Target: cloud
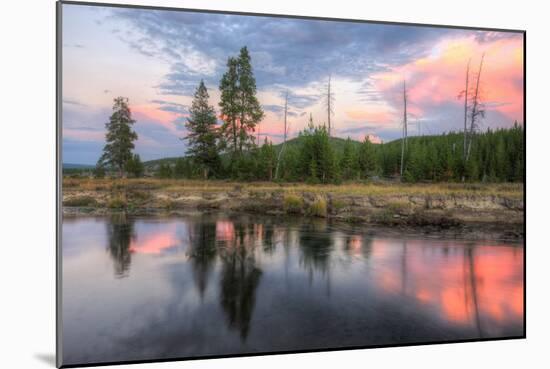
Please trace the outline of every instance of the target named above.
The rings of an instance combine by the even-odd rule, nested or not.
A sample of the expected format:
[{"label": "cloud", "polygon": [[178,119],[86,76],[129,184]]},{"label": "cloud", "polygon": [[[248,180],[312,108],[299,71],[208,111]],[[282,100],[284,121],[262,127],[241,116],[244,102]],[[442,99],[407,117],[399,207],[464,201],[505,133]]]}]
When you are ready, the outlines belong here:
[{"label": "cloud", "polygon": [[396,119],[396,112],[392,107],[386,106],[381,107],[377,105],[373,105],[367,110],[362,109],[352,110],[345,111],[347,116],[354,121],[363,122],[367,122],[385,124],[394,122]]},{"label": "cloud", "polygon": [[76,100],[65,98],[63,98],[62,101],[63,104],[67,104],[77,106],[86,106],[86,105]]},{"label": "cloud", "polygon": [[349,78],[361,78],[371,73],[385,69],[387,65],[404,62],[422,54],[422,46],[449,33],[456,33],[460,31],[422,27],[314,20],[275,18],[270,17],[196,13],[131,9],[114,9],[109,19],[113,22],[122,22],[130,27],[131,31],[121,36],[119,31],[116,35],[137,51],[148,56],[153,56],[168,62],[173,66],[167,78],[169,82],[189,82],[190,77],[208,78],[214,76],[219,79],[225,67],[225,62],[229,56],[237,54],[242,46],[248,46],[260,88],[282,83],[291,86],[297,86],[321,80],[329,74]]},{"label": "cloud", "polygon": [[[140,136],[138,147],[143,158],[160,157],[184,152],[185,145],[178,139],[185,135],[185,126],[193,94],[201,79],[212,88],[210,104],[217,108],[219,80],[225,71],[227,58],[238,54],[240,48],[246,45],[251,53],[259,100],[266,114],[259,127],[261,133],[278,143],[282,138],[282,120],[286,90],[288,94],[288,122],[292,132],[305,128],[310,113],[318,124],[326,119],[326,109],[322,105],[328,74],[332,75],[336,97],[333,129],[337,136],[362,139],[367,135],[386,141],[399,137],[403,105],[403,80],[407,79],[409,120],[412,134],[439,133],[460,128],[462,120],[461,101],[456,98],[464,83],[464,71],[468,58],[472,57],[472,78],[482,52],[487,52],[482,76],[483,96],[488,112],[483,127],[505,126],[523,117],[523,48],[521,35],[516,33],[479,31],[412,26],[296,19],[124,8],[105,8],[94,17],[104,17],[83,34],[77,33],[80,28],[64,31],[72,32],[71,45],[88,45],[73,56],[77,62],[80,58],[106,60],[106,75],[116,74],[120,65],[128,65],[134,75],[148,75],[141,83],[113,79],[89,92],[84,86],[71,96],[86,96],[87,107],[75,99],[66,98],[63,103],[64,126],[71,141],[88,139],[97,141],[111,112],[111,105],[98,108],[112,92],[127,91],[130,85],[139,88],[131,106]],[[105,50],[94,50],[93,38],[108,37]],[[113,50],[121,50],[121,60],[112,61]],[[130,64],[133,57],[140,58],[143,63]]]},{"label": "cloud", "polygon": [[476,35],[457,38],[442,39],[432,47],[430,54],[401,65],[394,66],[388,71],[378,73],[372,76],[374,86],[395,109],[402,105],[403,80],[407,81],[407,89],[410,112],[420,117],[431,113],[439,107],[443,107],[454,104],[458,106],[463,104],[462,100],[456,99],[459,92],[464,89],[466,66],[470,59],[470,86],[472,86],[478,70],[481,54],[486,53],[481,78],[482,99],[487,103],[487,108],[492,111],[498,111],[506,115],[511,122],[516,119],[521,120],[523,115],[523,44],[521,35],[506,35],[507,37],[489,38],[481,42]]},{"label": "cloud", "polygon": [[158,105],[158,109],[167,112],[179,114],[187,114],[189,113],[187,105],[182,104],[163,100],[152,100],[151,102]]}]

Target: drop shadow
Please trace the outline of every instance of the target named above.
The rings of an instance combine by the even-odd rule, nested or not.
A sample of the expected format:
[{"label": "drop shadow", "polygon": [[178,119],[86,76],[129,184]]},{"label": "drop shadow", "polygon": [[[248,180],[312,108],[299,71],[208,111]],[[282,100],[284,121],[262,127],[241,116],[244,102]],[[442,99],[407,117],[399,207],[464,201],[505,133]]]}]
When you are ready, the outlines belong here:
[{"label": "drop shadow", "polygon": [[38,360],[43,362],[53,367],[56,367],[56,359],[55,354],[51,354],[47,353],[46,354],[42,353],[40,354],[35,354],[34,357]]}]

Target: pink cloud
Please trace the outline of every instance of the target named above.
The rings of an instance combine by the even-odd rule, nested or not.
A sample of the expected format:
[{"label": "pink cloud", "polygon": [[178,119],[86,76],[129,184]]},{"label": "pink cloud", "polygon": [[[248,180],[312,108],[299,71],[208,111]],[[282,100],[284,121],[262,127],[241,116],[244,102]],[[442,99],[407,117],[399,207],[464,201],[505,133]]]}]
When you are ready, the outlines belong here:
[{"label": "pink cloud", "polygon": [[105,137],[105,132],[92,130],[83,129],[67,128],[63,128],[63,137],[81,141],[104,141]]},{"label": "pink cloud", "polygon": [[350,110],[346,111],[346,114],[351,120],[359,122],[370,122],[387,124],[395,122],[395,111],[389,107],[372,106],[366,109],[358,110]]},{"label": "pink cloud", "polygon": [[401,94],[404,78],[407,82],[407,87],[409,102],[409,111],[413,114],[420,116],[425,112],[425,108],[429,106],[435,106],[450,102],[458,104],[463,102],[456,97],[464,88],[466,68],[469,59],[471,59],[470,70],[470,85],[472,85],[479,66],[481,55],[485,52],[485,57],[481,76],[482,96],[489,110],[497,111],[505,115],[512,120],[521,120],[523,116],[523,39],[520,37],[508,38],[483,43],[472,37],[445,39],[436,44],[429,55],[403,65],[397,66],[386,72],[379,73],[373,76],[376,88],[383,92],[396,108],[402,106]]}]

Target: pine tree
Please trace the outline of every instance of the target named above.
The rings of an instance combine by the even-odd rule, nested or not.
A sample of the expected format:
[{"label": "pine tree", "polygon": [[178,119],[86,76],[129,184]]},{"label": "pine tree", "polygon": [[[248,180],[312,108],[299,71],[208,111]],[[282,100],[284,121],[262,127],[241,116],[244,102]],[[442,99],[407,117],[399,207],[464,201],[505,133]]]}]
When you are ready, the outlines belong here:
[{"label": "pine tree", "polygon": [[204,82],[201,80],[199,85],[196,90],[190,111],[190,117],[185,124],[189,132],[186,138],[188,142],[187,154],[191,156],[193,160],[202,170],[204,179],[206,179],[220,168],[220,160],[217,145],[217,139],[218,135],[216,125],[216,115],[213,107],[207,104],[209,96]]},{"label": "pine tree", "polygon": [[227,62],[227,71],[222,77],[219,87],[220,93],[221,95],[219,105],[220,106],[223,123],[221,127],[221,132],[225,149],[231,152],[235,156],[239,148],[239,129],[237,119],[239,113],[237,101],[239,94],[237,67],[238,63],[237,59],[233,57],[230,57]]},{"label": "pine tree", "polygon": [[300,151],[299,172],[309,181],[314,183],[318,182],[325,183],[334,182],[338,180],[338,171],[335,154],[328,135],[328,132],[325,126],[314,126],[310,116],[309,127],[299,134],[303,142]]},{"label": "pine tree", "polygon": [[94,170],[93,174],[95,178],[104,178],[106,174],[106,172],[104,166],[98,163],[94,169]]},{"label": "pine tree", "polygon": [[260,149],[259,156],[259,168],[258,179],[264,179],[270,181],[273,179],[274,171],[276,163],[276,153],[271,142],[266,137],[264,143]]},{"label": "pine tree", "polygon": [[103,153],[98,162],[98,166],[108,166],[118,170],[120,178],[124,176],[127,162],[132,158],[132,151],[134,147],[133,141],[137,140],[138,136],[132,129],[132,125],[136,122],[132,119],[130,109],[128,105],[128,99],[123,97],[118,97],[114,99],[113,112],[106,126],[107,130],[106,137],[106,143],[103,150]]},{"label": "pine tree", "polygon": [[256,126],[261,120],[264,115],[263,111],[256,96],[257,91],[255,78],[253,74],[250,55],[246,46],[241,48],[239,57],[237,63],[238,87],[238,97],[237,101],[239,126],[239,151],[242,155],[243,148],[248,149],[255,146],[255,138],[253,132],[255,132]]},{"label": "pine tree", "polygon": [[188,174],[187,167],[187,163],[185,159],[180,157],[181,158],[176,159],[176,161],[174,169],[174,176],[177,178],[183,178],[187,176]]},{"label": "pine tree", "polygon": [[360,178],[367,178],[371,173],[375,171],[376,167],[376,157],[374,145],[375,144],[371,143],[367,135],[364,140],[359,149],[358,158],[358,162],[360,174]]},{"label": "pine tree", "polygon": [[172,174],[172,169],[170,165],[166,163],[161,163],[159,167],[157,175],[161,178],[165,179],[167,178],[171,178],[173,173]]},{"label": "pine tree", "polygon": [[127,163],[126,166],[126,171],[131,174],[136,178],[143,176],[144,170],[144,165],[141,160],[139,155],[135,153]]},{"label": "pine tree", "polygon": [[355,148],[349,136],[345,143],[342,156],[340,163],[340,168],[342,175],[343,179],[354,179],[357,177],[358,169],[358,160]]}]

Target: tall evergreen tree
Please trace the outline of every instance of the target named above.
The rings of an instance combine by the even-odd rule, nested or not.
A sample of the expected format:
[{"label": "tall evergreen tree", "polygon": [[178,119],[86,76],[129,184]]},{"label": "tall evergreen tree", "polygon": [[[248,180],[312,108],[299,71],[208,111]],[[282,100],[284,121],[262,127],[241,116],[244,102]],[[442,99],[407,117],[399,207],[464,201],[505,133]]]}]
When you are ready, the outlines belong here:
[{"label": "tall evergreen tree", "polygon": [[190,111],[190,118],[186,121],[186,126],[189,132],[186,138],[188,142],[187,154],[191,156],[196,164],[202,169],[204,179],[206,179],[220,168],[220,159],[217,146],[217,139],[218,135],[216,125],[216,115],[213,107],[208,104],[209,97],[205,83],[201,80],[199,85],[196,90]]},{"label": "tall evergreen tree", "polygon": [[364,140],[359,149],[358,158],[358,162],[360,174],[360,178],[367,178],[371,173],[375,171],[376,167],[376,155],[374,145],[375,144],[371,143],[367,135]]},{"label": "tall evergreen tree", "polygon": [[308,128],[299,134],[303,141],[300,152],[300,173],[309,181],[314,183],[319,182],[324,183],[335,182],[338,178],[338,167],[334,150],[330,142],[326,126],[314,126],[310,116],[310,122]]},{"label": "tall evergreen tree", "polygon": [[349,180],[350,179],[356,179],[358,175],[358,162],[357,153],[351,139],[350,140],[349,136],[344,145],[342,157],[340,161],[340,169],[343,179]]},{"label": "tall evergreen tree", "polygon": [[127,172],[137,178],[142,177],[144,173],[144,165],[141,160],[139,154],[134,154],[128,162],[127,161],[126,168]]},{"label": "tall evergreen tree", "polygon": [[267,180],[271,181],[273,179],[276,162],[276,153],[271,142],[266,137],[264,143],[260,149],[259,154],[259,162],[258,168],[259,172],[258,178]]},{"label": "tall evergreen tree", "polygon": [[132,125],[136,122],[132,119],[130,109],[128,103],[128,99],[123,97],[118,97],[114,99],[113,112],[106,124],[107,131],[106,136],[106,143],[103,150],[103,153],[98,162],[98,166],[109,166],[118,171],[121,177],[125,175],[126,164],[132,157],[132,151],[134,147],[133,141],[137,140],[138,136],[132,129]]},{"label": "tall evergreen tree", "polygon": [[229,163],[229,173],[235,178],[249,178],[251,173],[239,173],[247,168],[253,167],[254,155],[244,158],[243,151],[257,147],[254,134],[257,125],[263,117],[264,113],[256,96],[257,89],[252,67],[250,55],[247,48],[243,46],[237,58],[229,57],[227,64],[227,71],[222,77],[219,85],[221,96],[219,105],[223,122],[221,128],[222,148],[232,154]]},{"label": "tall evergreen tree", "polygon": [[219,87],[221,95],[219,105],[220,106],[223,123],[221,127],[221,133],[223,140],[224,148],[230,152],[235,156],[239,149],[239,129],[237,120],[239,112],[237,101],[239,94],[237,67],[238,63],[237,59],[233,57],[230,57],[227,62],[227,71],[222,77]]},{"label": "tall evergreen tree", "polygon": [[238,110],[239,132],[239,152],[242,153],[243,148],[248,149],[255,146],[255,138],[253,133],[256,129],[256,125],[260,122],[264,115],[263,111],[256,96],[257,91],[255,78],[253,72],[250,55],[245,45],[240,51],[237,63],[238,87],[238,98],[237,102]]}]

